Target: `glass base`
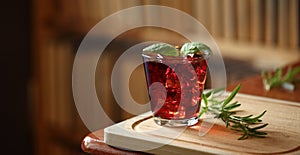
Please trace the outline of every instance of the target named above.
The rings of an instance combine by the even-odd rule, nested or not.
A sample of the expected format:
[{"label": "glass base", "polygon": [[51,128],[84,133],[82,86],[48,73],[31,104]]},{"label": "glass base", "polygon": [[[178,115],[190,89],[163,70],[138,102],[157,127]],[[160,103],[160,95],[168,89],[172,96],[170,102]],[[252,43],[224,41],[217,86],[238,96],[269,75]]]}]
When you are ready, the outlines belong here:
[{"label": "glass base", "polygon": [[190,126],[194,125],[198,123],[198,118],[196,117],[188,119],[177,120],[173,120],[163,119],[158,117],[154,117],[154,119],[155,123],[161,126],[176,127],[186,126]]}]

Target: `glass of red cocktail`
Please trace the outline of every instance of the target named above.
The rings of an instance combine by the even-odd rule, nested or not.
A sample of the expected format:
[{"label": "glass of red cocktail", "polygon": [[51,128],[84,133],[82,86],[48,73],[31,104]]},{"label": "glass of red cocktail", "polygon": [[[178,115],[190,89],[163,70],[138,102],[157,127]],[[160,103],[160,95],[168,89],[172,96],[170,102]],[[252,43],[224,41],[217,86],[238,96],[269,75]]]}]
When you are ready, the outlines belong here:
[{"label": "glass of red cocktail", "polygon": [[150,99],[151,109],[153,113],[155,122],[160,125],[173,126],[188,126],[196,124],[198,121],[198,116],[201,104],[202,94],[205,84],[208,66],[206,61],[211,52],[203,52],[199,49],[196,48],[195,52],[191,54],[185,55],[180,54],[180,49],[177,49],[179,54],[175,56],[173,55],[163,55],[159,53],[148,51],[142,54],[148,89]]}]

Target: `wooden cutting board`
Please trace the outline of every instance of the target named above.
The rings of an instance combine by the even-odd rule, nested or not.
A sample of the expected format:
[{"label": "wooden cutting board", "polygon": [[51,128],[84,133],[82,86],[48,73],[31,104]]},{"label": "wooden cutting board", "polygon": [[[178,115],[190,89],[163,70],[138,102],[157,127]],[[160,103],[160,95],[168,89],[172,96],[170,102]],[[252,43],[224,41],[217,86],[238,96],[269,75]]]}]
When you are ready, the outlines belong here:
[{"label": "wooden cutting board", "polygon": [[204,116],[197,125],[188,128],[180,127],[173,128],[169,127],[163,127],[155,124],[151,116],[150,112],[137,116],[119,123],[106,128],[104,131],[104,141],[109,145],[120,148],[131,150],[141,151],[156,154],[187,154],[185,155],[200,154],[300,154],[300,103],[273,99],[242,94],[239,93],[234,99],[243,105],[238,109],[242,110],[241,115],[253,114],[257,115],[267,109],[267,113],[262,117],[262,121],[270,124],[262,130],[268,133],[267,138],[251,138],[244,140],[237,140],[242,134],[226,128],[224,123],[219,120],[213,119],[208,116]]}]

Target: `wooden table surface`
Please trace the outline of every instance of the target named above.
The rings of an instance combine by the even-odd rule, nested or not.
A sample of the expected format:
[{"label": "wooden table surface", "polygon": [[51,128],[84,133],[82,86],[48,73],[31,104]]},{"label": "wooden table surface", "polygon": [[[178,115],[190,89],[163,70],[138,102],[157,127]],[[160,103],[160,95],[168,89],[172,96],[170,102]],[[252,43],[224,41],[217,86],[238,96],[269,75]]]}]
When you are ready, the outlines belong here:
[{"label": "wooden table surface", "polygon": [[[259,74],[258,76],[250,77],[241,81],[239,81],[227,87],[227,90],[233,90],[238,84],[242,84],[242,86],[240,90],[239,89],[239,93],[249,94],[259,96],[269,97],[271,98],[292,101],[299,102],[300,105],[300,83],[297,83],[294,91],[289,91],[282,89],[284,88],[278,87],[274,88],[269,91],[265,91],[263,88],[262,80]],[[88,153],[97,155],[110,154],[116,154],[120,155],[124,154],[129,155],[144,155],[147,153],[139,152],[135,152],[122,150],[109,146],[108,145],[104,143],[104,131],[103,129],[99,129],[99,130],[91,133],[86,136],[83,140],[81,146],[83,151]],[[298,63],[293,64],[293,66],[300,66],[300,62]],[[300,74],[296,74],[298,75],[296,76],[300,78]]]}]

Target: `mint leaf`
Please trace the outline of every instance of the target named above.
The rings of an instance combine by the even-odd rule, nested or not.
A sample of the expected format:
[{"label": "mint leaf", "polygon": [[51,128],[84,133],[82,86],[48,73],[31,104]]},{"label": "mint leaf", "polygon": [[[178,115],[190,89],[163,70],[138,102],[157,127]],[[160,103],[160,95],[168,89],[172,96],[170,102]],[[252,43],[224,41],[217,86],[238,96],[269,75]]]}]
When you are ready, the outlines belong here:
[{"label": "mint leaf", "polygon": [[210,48],[206,45],[202,43],[194,42],[189,42],[191,43],[186,43],[181,47],[180,54],[184,56],[190,55],[193,56],[194,54],[201,55],[209,56],[212,53]]},{"label": "mint leaf", "polygon": [[170,45],[166,43],[155,43],[157,44],[153,44],[143,49],[143,53],[148,53],[146,52],[161,54],[161,55],[170,56],[179,56],[179,53],[177,49],[171,45]]}]

